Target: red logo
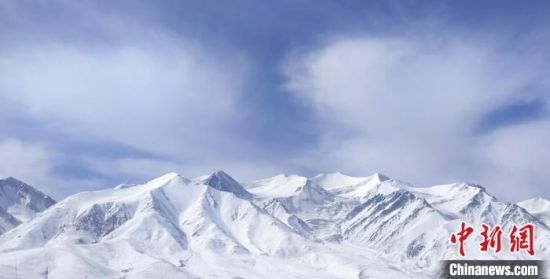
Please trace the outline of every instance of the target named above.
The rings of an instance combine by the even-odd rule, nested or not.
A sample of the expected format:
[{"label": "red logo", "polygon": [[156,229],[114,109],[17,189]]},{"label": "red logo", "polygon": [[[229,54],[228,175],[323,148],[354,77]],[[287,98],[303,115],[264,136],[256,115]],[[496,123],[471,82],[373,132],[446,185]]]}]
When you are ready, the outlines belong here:
[{"label": "red logo", "polygon": [[458,237],[457,241],[457,237],[454,233],[452,234],[451,235],[451,243],[455,245],[458,241],[459,246],[459,252],[461,256],[465,256],[464,245],[464,243],[467,239],[473,232],[475,230],[471,227],[469,227],[464,223],[466,222],[462,222],[461,225],[461,230],[457,233]]},{"label": "red logo", "polygon": [[481,234],[483,238],[483,240],[480,245],[480,250],[483,252],[487,252],[488,248],[492,248],[497,254],[501,251],[502,243],[502,232],[501,227],[497,225],[492,229],[490,233],[489,232],[489,228],[486,224],[482,224],[482,226],[483,230]]},{"label": "red logo", "polygon": [[[509,251],[512,253],[516,253],[522,250],[526,251],[529,255],[533,256],[535,255],[534,242],[534,232],[535,228],[533,224],[527,224],[519,228],[515,225],[513,225],[509,234],[509,243],[510,247]],[[501,226],[498,225],[492,228],[485,224],[481,224],[482,230],[480,234],[482,236],[482,240],[479,246],[481,252],[486,252],[490,249],[494,250],[495,255],[496,254],[500,253],[502,249],[502,236],[503,232]],[[459,255],[463,257],[466,255],[464,247],[464,244],[474,231],[473,227],[468,226],[465,222],[461,222],[461,226],[459,231],[451,234],[450,239],[451,244],[456,245],[458,244]]]},{"label": "red logo", "polygon": [[509,236],[511,244],[510,251],[513,253],[518,252],[521,250],[526,250],[528,254],[532,256],[535,254],[534,247],[534,227],[532,224],[528,224],[518,229],[516,225],[513,226]]}]

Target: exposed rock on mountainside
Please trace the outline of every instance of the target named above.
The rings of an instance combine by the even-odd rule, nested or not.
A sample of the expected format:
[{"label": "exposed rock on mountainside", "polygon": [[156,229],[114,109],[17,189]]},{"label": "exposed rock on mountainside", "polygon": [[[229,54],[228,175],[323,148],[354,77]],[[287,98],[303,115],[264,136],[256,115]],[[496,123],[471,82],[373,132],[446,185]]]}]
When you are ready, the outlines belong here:
[{"label": "exposed rock on mountainside", "polygon": [[[521,206],[499,201],[477,185],[460,183],[424,188],[415,188],[406,183],[378,174],[367,177],[351,177],[339,173],[323,174],[310,178],[293,175],[282,175],[243,184],[220,171],[211,175],[192,179],[170,173],[143,184],[76,194],[50,207],[32,219],[14,219],[11,226],[20,225],[0,236],[0,274],[14,276],[15,265],[27,267],[17,273],[26,278],[38,278],[46,272],[64,277],[113,278],[147,278],[161,274],[165,278],[279,278],[285,276],[300,278],[416,278],[435,277],[441,259],[457,258],[457,249],[449,244],[449,234],[459,228],[459,223],[464,220],[474,225],[480,223],[499,224],[506,228],[514,224],[534,223],[537,228],[537,257],[549,257],[550,232],[544,218],[549,210],[544,201],[523,202]],[[24,194],[19,200],[39,201],[24,208],[46,208],[54,203],[44,195],[17,184]],[[475,240],[466,246],[470,258],[528,258],[523,254],[518,255],[481,253]],[[6,213],[0,210],[0,216],[14,212],[8,205]]]}]

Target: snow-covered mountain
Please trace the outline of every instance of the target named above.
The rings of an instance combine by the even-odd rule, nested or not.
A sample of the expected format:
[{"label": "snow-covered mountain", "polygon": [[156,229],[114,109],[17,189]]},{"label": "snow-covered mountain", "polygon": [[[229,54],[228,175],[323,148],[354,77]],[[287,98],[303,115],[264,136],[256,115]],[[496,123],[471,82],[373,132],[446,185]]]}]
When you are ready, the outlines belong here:
[{"label": "snow-covered mountain", "polygon": [[525,209],[534,216],[536,217],[540,220],[544,222],[548,225],[550,225],[550,200],[549,200],[542,198],[535,198],[524,201],[518,203],[519,206],[524,208]]},{"label": "snow-covered mountain", "polygon": [[462,182],[425,188],[407,188],[418,196],[424,198],[428,203],[441,212],[453,219],[460,219],[473,224],[479,224],[484,223],[492,226],[497,225],[501,225],[506,231],[514,224],[523,224],[532,223],[536,226],[548,230],[549,228],[545,222],[535,217],[522,207],[512,203],[502,202],[489,194],[484,187],[476,184],[471,184]]},{"label": "snow-covered mountain", "polygon": [[33,217],[38,213],[43,211],[55,203],[55,201],[50,197],[30,186],[14,178],[10,177],[5,179],[0,179],[0,234],[5,232],[25,221]]},{"label": "snow-covered mountain", "polygon": [[[460,183],[424,188],[416,188],[404,182],[378,174],[366,177],[351,177],[339,173],[321,174],[310,178],[294,175],[280,175],[247,183],[240,183],[224,172],[219,171],[211,175],[190,179],[170,173],[140,185],[126,185],[100,191],[84,192],[69,197],[0,236],[0,274],[11,279],[17,275],[23,278],[81,278],[148,278],[159,275],[169,278],[278,278],[283,276],[297,278],[436,278],[440,259],[458,258],[457,249],[449,244],[449,235],[458,229],[462,219],[472,224],[501,224],[505,228],[515,224],[534,223],[537,229],[537,258],[550,257],[550,230],[538,214],[542,203],[533,201],[520,206],[499,201],[477,185]],[[527,258],[525,254],[513,255],[502,253],[496,256],[479,252],[478,242],[472,240],[466,247],[470,258]]]}]

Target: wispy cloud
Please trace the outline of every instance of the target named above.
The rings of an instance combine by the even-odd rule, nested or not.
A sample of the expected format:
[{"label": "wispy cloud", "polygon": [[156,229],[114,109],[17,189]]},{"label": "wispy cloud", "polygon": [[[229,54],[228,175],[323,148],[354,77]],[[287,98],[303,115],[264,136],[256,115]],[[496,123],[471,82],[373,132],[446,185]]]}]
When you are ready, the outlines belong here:
[{"label": "wispy cloud", "polygon": [[2,160],[0,160],[0,177],[6,177],[10,176],[17,177],[26,177],[35,182],[43,182],[48,181],[48,174],[51,172],[50,167],[55,159],[55,155],[44,146],[30,145],[15,139],[3,139],[0,143],[0,154],[2,154]]},{"label": "wispy cloud", "polygon": [[[359,175],[380,172],[421,185],[460,180],[482,183],[508,199],[548,194],[547,153],[548,107],[548,24],[547,9],[533,5],[490,7],[461,1],[445,3],[370,2],[352,3],[321,1],[314,6],[292,2],[247,2],[210,5],[192,0],[174,2],[158,1],[104,2],[45,1],[1,1],[0,6],[0,153],[0,158],[15,162],[0,164],[0,175],[16,176],[60,197],[83,189],[104,188],[123,182],[136,182],[174,170],[192,177],[222,168],[241,180],[260,178],[284,171],[308,175],[336,170]],[[517,185],[524,187],[518,196]]]},{"label": "wispy cloud", "polygon": [[[501,196],[510,199],[543,193],[539,185],[550,178],[544,168],[550,161],[537,156],[538,160],[528,160],[527,155],[538,149],[546,149],[540,129],[548,128],[545,123],[507,126],[490,133],[476,133],[475,128],[486,115],[507,105],[539,97],[525,90],[534,84],[539,84],[543,74],[532,57],[503,51],[491,44],[467,39],[452,39],[444,34],[435,40],[423,38],[420,34],[413,37],[372,38],[367,36],[341,37],[305,53],[296,53],[289,59],[285,69],[288,79],[288,88],[294,92],[296,97],[314,108],[322,125],[323,141],[307,155],[316,158],[307,162],[320,162],[321,169],[336,166],[358,173],[377,171],[425,184],[468,179],[474,182],[489,184],[502,191]],[[513,192],[520,184],[523,188],[521,196]],[[511,136],[520,131],[519,137]]]},{"label": "wispy cloud", "polygon": [[47,186],[39,188],[57,199],[62,198],[78,189],[80,189],[94,185],[100,185],[101,181],[97,180],[92,177],[76,179],[60,174],[55,171],[55,167],[62,161],[62,154],[47,144],[43,144],[35,142],[28,142],[13,138],[5,138],[0,141],[0,154],[2,159],[0,161],[0,177],[15,177],[33,185],[43,185]]},{"label": "wispy cloud", "polygon": [[[88,180],[87,174],[92,173],[99,178],[114,177],[104,172],[107,165],[118,179],[160,175],[159,171],[166,171],[168,166],[174,167],[173,171],[184,171],[184,167],[193,168],[194,172],[210,171],[214,161],[231,161],[233,150],[246,146],[246,140],[239,135],[246,109],[242,101],[249,63],[245,55],[234,51],[230,52],[179,36],[157,26],[139,23],[96,10],[85,15],[93,22],[102,23],[105,38],[94,41],[65,40],[57,34],[41,39],[39,44],[22,39],[3,47],[0,57],[0,109],[14,121],[3,121],[5,135],[20,141],[24,138],[28,145],[33,147],[48,144],[48,148],[41,148],[23,169],[29,170],[29,164],[39,164],[44,177],[55,172],[59,174],[66,168],[66,175],[75,178],[71,173],[78,168],[87,170],[82,180]],[[106,147],[125,146],[134,154],[114,153],[120,156],[105,156],[104,152],[95,153],[82,149],[94,142],[111,143]],[[0,169],[1,174],[19,175],[23,178],[38,182],[50,191],[58,191],[52,181],[33,179],[37,176],[14,171],[15,165],[4,164]],[[58,154],[59,163],[55,165],[45,161],[48,157],[40,152],[50,151]],[[10,154],[3,154],[13,147],[15,152],[26,150],[11,143],[2,150],[3,159]],[[69,192],[77,191],[87,185],[76,185]],[[41,127],[32,137],[29,130]],[[72,162],[80,167],[69,166]]]}]

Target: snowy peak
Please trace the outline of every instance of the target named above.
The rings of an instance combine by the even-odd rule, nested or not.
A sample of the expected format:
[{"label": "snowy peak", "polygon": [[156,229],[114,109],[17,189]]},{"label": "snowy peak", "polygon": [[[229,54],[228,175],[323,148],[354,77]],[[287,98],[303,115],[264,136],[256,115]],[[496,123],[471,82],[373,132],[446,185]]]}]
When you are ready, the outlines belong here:
[{"label": "snowy peak", "polygon": [[166,174],[148,181],[145,185],[149,185],[149,187],[159,187],[163,186],[176,179],[182,179],[188,181],[188,179],[174,172],[171,172]]},{"label": "snowy peak", "polygon": [[307,244],[299,243],[305,238],[286,223],[268,214],[249,200],[242,197],[252,197],[251,193],[241,191],[243,187],[223,172],[218,172],[201,181],[191,180],[174,173],[168,174],[152,180],[144,184],[131,187],[80,193],[67,198],[37,217],[15,228],[0,238],[0,250],[39,248],[48,245],[79,245],[102,244],[120,241],[129,242],[131,248],[129,253],[140,252],[144,245],[152,247],[148,252],[157,257],[166,257],[166,249],[173,249],[186,258],[190,246],[199,249],[222,254],[244,254],[248,253],[267,254],[293,254],[296,245],[302,247]]},{"label": "snowy peak", "polygon": [[246,199],[250,199],[252,196],[242,185],[226,173],[222,171],[217,171],[205,179],[204,183],[216,189],[221,191],[230,192],[241,198]]},{"label": "snowy peak", "polygon": [[38,213],[53,205],[56,202],[50,197],[37,190],[31,186],[23,182],[12,177],[0,180],[0,234],[2,234],[18,225],[23,221],[25,221],[33,217]]},{"label": "snowy peak", "polygon": [[[23,204],[35,212],[38,212],[43,210],[55,203],[55,200],[27,184],[12,177],[0,180],[0,193],[2,194],[0,202],[1,207],[17,204]],[[17,215],[23,220],[26,220],[25,216],[21,215]]]},{"label": "snowy peak", "polygon": [[336,188],[351,186],[359,184],[368,181],[373,184],[378,184],[384,181],[389,180],[390,178],[380,173],[376,173],[370,176],[364,177],[356,177],[343,174],[339,172],[335,172],[333,173],[319,174],[311,178],[312,181],[328,190]]},{"label": "snowy peak", "polygon": [[518,205],[522,207],[531,212],[539,212],[550,211],[550,200],[549,200],[542,198],[534,198],[532,199],[526,200],[518,203]]},{"label": "snowy peak", "polygon": [[391,178],[383,174],[379,173],[375,173],[367,178],[371,179],[369,180],[374,183],[375,182],[380,183],[389,180],[391,180]]},{"label": "snowy peak", "polygon": [[355,177],[342,174],[343,173],[335,173],[321,174],[312,178],[313,183],[325,189],[332,194],[347,198],[359,198],[363,197],[379,185],[384,184],[389,185],[389,182],[396,182],[392,184],[405,184],[378,173],[365,177]]},{"label": "snowy peak", "polygon": [[550,226],[550,200],[542,198],[534,198],[532,199],[526,200],[518,203],[518,205],[526,210],[531,214],[543,221],[546,225]]},{"label": "snowy peak", "polygon": [[441,212],[451,218],[465,220],[472,223],[486,223],[492,225],[498,224],[504,227],[510,226],[515,223],[533,223],[543,227],[548,227],[527,211],[515,204],[503,202],[500,201],[488,193],[485,188],[479,185],[463,182],[422,188],[407,187],[408,190],[425,199],[428,203]]},{"label": "snowy peak", "polygon": [[346,175],[338,172],[332,173],[322,173],[310,178],[297,175],[280,174],[272,177],[251,182],[245,184],[246,189],[257,197],[264,198],[285,198],[298,195],[301,193],[313,192],[322,193],[323,196],[338,195],[346,194],[351,197],[355,195],[358,196],[363,195],[377,185],[391,179],[386,176],[377,173],[367,177],[355,177]]},{"label": "snowy peak", "polygon": [[478,185],[465,183],[453,183],[451,184],[439,185],[431,187],[423,188],[408,187],[408,190],[425,199],[433,206],[452,217],[457,218],[473,209],[484,205],[496,199],[486,193],[484,188]]},{"label": "snowy peak", "polygon": [[369,177],[355,177],[346,175],[339,172],[334,172],[332,173],[322,173],[315,176],[310,179],[319,185],[320,185],[328,189],[336,187],[344,186],[348,186],[355,185],[367,179]]},{"label": "snowy peak", "polygon": [[55,203],[53,199],[29,185],[12,177],[0,180],[0,234],[17,225],[21,222],[29,219],[33,217],[38,213],[46,209]]},{"label": "snowy peak", "polygon": [[280,174],[269,178],[258,180],[245,184],[246,189],[253,194],[261,198],[282,198],[292,196],[296,194],[301,191],[308,181],[308,178],[296,175]]}]

